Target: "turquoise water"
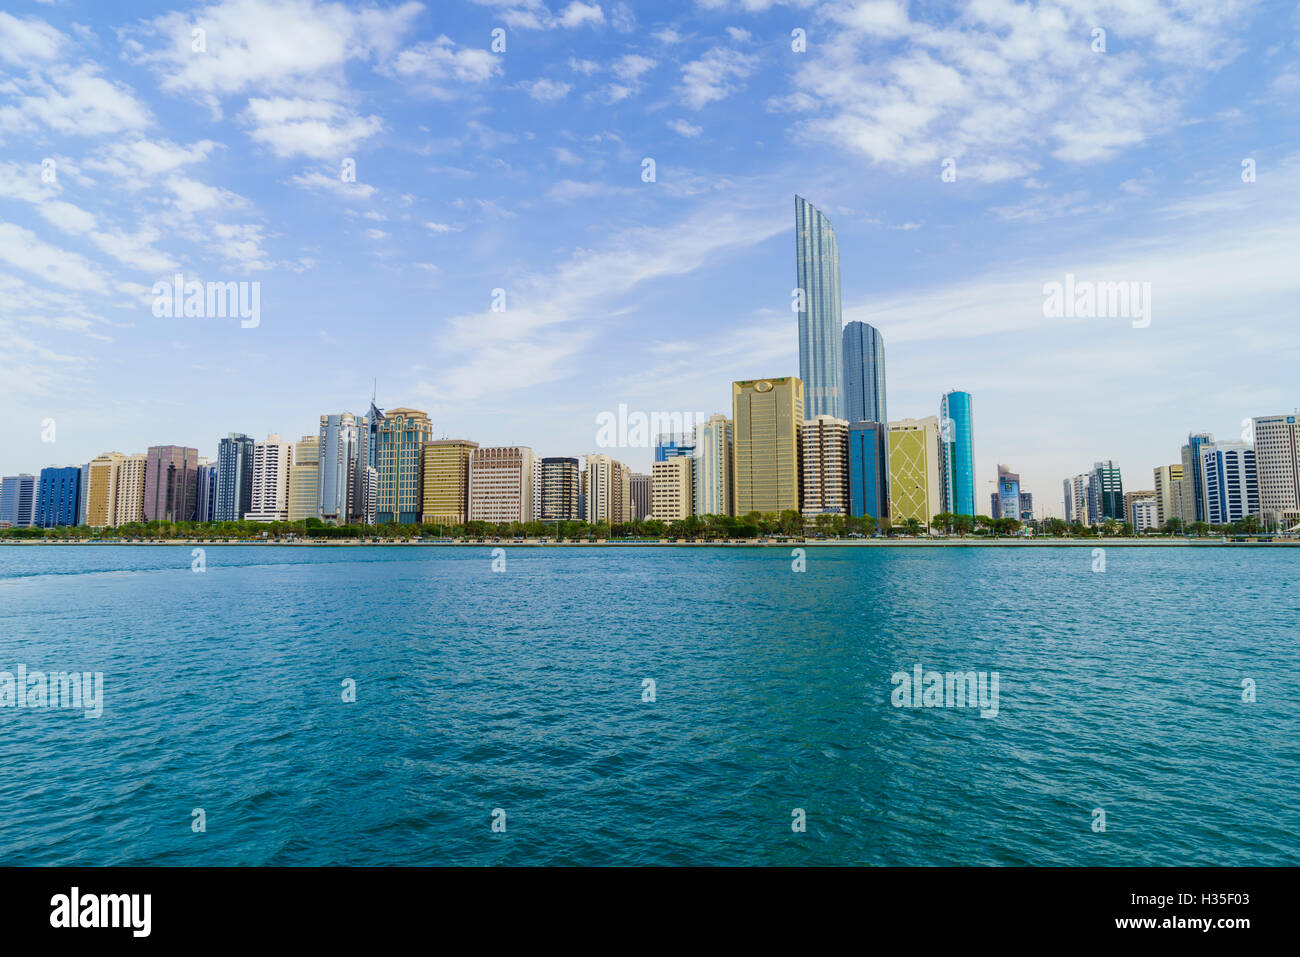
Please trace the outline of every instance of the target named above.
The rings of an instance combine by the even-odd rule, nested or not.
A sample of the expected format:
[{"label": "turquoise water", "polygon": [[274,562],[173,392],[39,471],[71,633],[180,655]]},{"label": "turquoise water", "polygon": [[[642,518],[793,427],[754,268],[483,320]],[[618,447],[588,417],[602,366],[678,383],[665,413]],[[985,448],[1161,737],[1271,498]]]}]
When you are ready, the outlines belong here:
[{"label": "turquoise water", "polygon": [[[1300,550],[1109,548],[1105,573],[1093,573],[1090,549],[808,549],[806,572],[793,572],[788,549],[505,549],[505,571],[494,572],[490,548],[370,548],[208,547],[206,572],[192,572],[190,547],[0,547],[0,667],[104,672],[103,717],[90,720],[71,710],[0,708],[0,864],[696,864],[1211,865],[1300,863],[1300,643],[1296,594]],[[891,674],[924,669],[999,673],[998,715],[983,719],[975,708],[895,708]],[[793,808],[805,810],[807,832],[791,831]],[[206,833],[192,831],[193,809],[205,810]],[[356,703],[342,701],[343,680],[356,681]],[[506,832],[493,833],[493,809],[505,810]],[[1242,679],[1255,681],[1257,700],[1242,701]],[[644,678],[655,680],[655,701],[643,701]],[[1093,831],[1095,809],[1105,810],[1106,832]]]}]

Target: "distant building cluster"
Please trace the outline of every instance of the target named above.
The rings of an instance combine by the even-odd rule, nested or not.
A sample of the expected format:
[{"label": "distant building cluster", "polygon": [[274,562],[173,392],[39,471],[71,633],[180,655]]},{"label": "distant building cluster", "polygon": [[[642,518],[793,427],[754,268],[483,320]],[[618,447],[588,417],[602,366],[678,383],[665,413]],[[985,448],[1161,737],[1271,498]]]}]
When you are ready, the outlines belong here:
[{"label": "distant building cluster", "polygon": [[[316,433],[291,442],[274,433],[260,441],[238,432],[221,439],[213,459],[185,446],[152,446],[143,454],[104,453],[86,464],[6,477],[0,483],[0,526],[119,526],[137,522],[318,521],[333,525],[512,523],[582,521],[612,525],[653,518],[669,524],[695,516],[800,513],[809,522],[831,515],[930,528],[938,515],[977,516],[973,398],[957,389],[941,395],[936,416],[888,421],[884,337],[867,322],[842,322],[837,234],[823,213],[802,197],[795,197],[799,374],[732,382],[730,415],[715,413],[688,431],[658,435],[650,474],[639,474],[609,455],[541,457],[525,445],[486,447],[468,439],[434,438],[430,416],[414,408],[381,409],[372,401],[366,414],[323,413]],[[1254,418],[1253,442],[1217,442],[1207,432],[1190,435],[1180,462],[1155,469],[1152,490],[1124,493],[1119,466],[1108,460],[1063,481],[1067,523],[1129,522],[1138,531],[1167,527],[1169,523],[1221,525],[1252,517],[1289,527],[1300,522],[1300,429],[1295,415]],[[1009,466],[999,464],[987,516],[995,520],[1033,521],[1033,498]]]}]

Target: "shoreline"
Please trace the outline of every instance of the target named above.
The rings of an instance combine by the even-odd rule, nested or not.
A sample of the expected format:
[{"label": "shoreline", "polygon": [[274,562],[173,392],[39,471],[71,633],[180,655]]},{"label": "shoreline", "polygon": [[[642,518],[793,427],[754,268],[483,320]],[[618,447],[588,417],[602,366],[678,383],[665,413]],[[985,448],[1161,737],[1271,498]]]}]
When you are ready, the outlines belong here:
[{"label": "shoreline", "polygon": [[1226,541],[1222,539],[1185,539],[1149,540],[1134,538],[1057,539],[1049,538],[1013,539],[968,539],[809,540],[698,541],[543,541],[534,539],[518,540],[452,541],[448,540],[376,541],[355,540],[255,540],[239,541],[184,539],[122,541],[100,540],[71,540],[57,541],[26,539],[0,540],[0,546],[10,545],[31,547],[106,546],[205,547],[209,546],[278,547],[428,547],[633,548],[804,548],[964,548],[1060,548],[1145,547],[1203,548],[1214,547],[1300,547],[1300,540],[1266,541]]}]

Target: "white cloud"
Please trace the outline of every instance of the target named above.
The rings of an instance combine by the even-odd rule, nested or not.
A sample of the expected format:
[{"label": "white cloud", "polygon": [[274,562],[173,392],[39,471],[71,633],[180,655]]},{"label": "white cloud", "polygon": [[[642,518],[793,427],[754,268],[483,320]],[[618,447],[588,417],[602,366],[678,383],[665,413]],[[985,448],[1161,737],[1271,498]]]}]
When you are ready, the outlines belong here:
[{"label": "white cloud", "polygon": [[701,135],[704,129],[700,126],[692,124],[683,119],[675,119],[666,123],[668,127],[681,135],[688,138],[695,138]]},{"label": "white cloud", "polygon": [[37,17],[20,19],[0,9],[0,60],[18,66],[26,66],[50,62],[58,59],[67,43],[67,38],[59,31]]},{"label": "white cloud", "polygon": [[572,89],[570,84],[565,83],[546,78],[542,78],[534,81],[527,81],[519,85],[532,97],[539,102],[554,102],[564,98]]},{"label": "white cloud", "polygon": [[682,80],[679,90],[687,105],[699,109],[711,102],[722,100],[741,87],[742,82],[754,72],[758,57],[730,49],[714,48],[698,59],[684,65],[682,69]]},{"label": "white cloud", "polygon": [[603,23],[605,19],[602,9],[599,5],[582,3],[578,0],[574,0],[564,10],[558,19],[561,26],[572,29],[588,24],[596,24]]},{"label": "white cloud", "polygon": [[485,48],[464,47],[458,50],[450,38],[440,35],[436,40],[419,44],[398,54],[394,60],[391,69],[396,76],[417,83],[420,91],[436,98],[446,99],[458,95],[458,87],[481,85],[502,73],[502,57]]},{"label": "white cloud", "polygon": [[267,99],[250,98],[245,118],[252,128],[251,137],[267,146],[280,158],[302,155],[318,158],[341,159],[354,150],[360,143],[383,129],[383,122],[376,116],[363,117],[332,101],[277,98]]},{"label": "white cloud", "polygon": [[337,197],[349,200],[367,200],[377,192],[375,187],[369,184],[358,182],[345,182],[338,173],[326,173],[319,170],[315,170],[294,175],[290,181],[303,188],[331,193]]}]

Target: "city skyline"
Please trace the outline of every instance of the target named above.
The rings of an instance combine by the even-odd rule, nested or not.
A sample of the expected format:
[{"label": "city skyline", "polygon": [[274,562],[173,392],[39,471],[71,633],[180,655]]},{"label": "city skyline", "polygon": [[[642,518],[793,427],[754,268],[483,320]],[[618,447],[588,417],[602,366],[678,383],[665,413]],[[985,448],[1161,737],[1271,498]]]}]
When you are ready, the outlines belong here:
[{"label": "city skyline", "polygon": [[[100,8],[37,8],[0,18],[4,160],[0,204],[0,333],[7,345],[3,473],[88,463],[110,447],[131,454],[167,441],[212,456],[222,435],[306,435],[325,410],[363,412],[376,377],[386,404],[426,409],[436,438],[469,435],[485,445],[529,444],[542,456],[592,451],[596,415],[618,408],[726,413],[730,381],[799,371],[791,301],[789,197],[806,196],[834,222],[841,260],[842,320],[870,322],[886,340],[893,419],[929,417],[943,391],[968,390],[979,404],[975,499],[985,500],[998,463],[1012,462],[1043,513],[1057,515],[1060,480],[1103,458],[1138,478],[1174,461],[1188,432],[1237,436],[1245,418],[1294,410],[1291,305],[1300,291],[1288,254],[1300,238],[1300,155],[1286,145],[1295,130],[1296,51],[1268,29],[1295,9],[1250,4],[1230,16],[1209,4],[1173,32],[1166,7],[1116,17],[1106,52],[1093,51],[1089,13],[1067,3],[1059,25],[1029,18],[1001,24],[989,11],[922,15],[888,2],[855,20],[849,7],[567,4],[562,7],[458,5],[455,27],[418,4],[382,5],[366,20],[354,8],[296,2],[188,5],[140,21]],[[261,282],[260,322],[154,317],[152,287],[180,272],[187,280]],[[1070,278],[1151,283],[1151,321],[1044,317],[1044,285]],[[928,44],[929,74],[908,70],[924,37],[957,37],[1022,77],[1003,90],[982,67]],[[1005,108],[1056,83],[1050,107],[1015,121]],[[971,133],[961,115],[998,117],[999,136]],[[266,57],[268,37],[304,37],[287,57]],[[923,106],[926,123],[899,123],[893,102]],[[619,452],[636,472],[650,471],[649,448]],[[191,24],[202,22],[209,41],[202,57],[191,49]],[[496,26],[505,29],[506,51],[489,49]],[[792,50],[793,29],[807,32],[806,49]],[[854,95],[833,77],[858,79]]]}]

